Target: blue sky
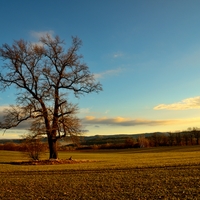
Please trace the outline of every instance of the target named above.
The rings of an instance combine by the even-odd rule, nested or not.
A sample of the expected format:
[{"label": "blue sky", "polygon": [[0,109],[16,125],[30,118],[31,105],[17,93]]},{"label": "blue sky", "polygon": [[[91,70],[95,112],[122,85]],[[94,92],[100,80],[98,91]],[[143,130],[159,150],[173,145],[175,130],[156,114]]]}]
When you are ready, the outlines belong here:
[{"label": "blue sky", "polygon": [[[66,49],[71,43],[71,36],[77,36],[84,42],[80,52],[84,56],[84,60],[89,66],[90,70],[103,85],[103,91],[98,94],[90,94],[77,99],[71,98],[71,101],[79,104],[79,116],[82,120],[85,130],[88,130],[87,135],[108,134],[127,134],[162,131],[171,131],[184,130],[190,127],[200,127],[200,19],[200,1],[196,0],[121,0],[67,0],[63,1],[47,0],[36,0],[32,1],[18,0],[0,0],[0,22],[1,26],[0,37],[0,44],[6,43],[12,44],[13,40],[23,39],[33,42],[37,41],[39,35],[47,33],[60,36],[66,43]],[[10,104],[14,103],[16,91],[10,89],[0,95],[0,110],[2,115],[3,109]],[[4,135],[0,134],[0,138],[17,137],[26,132],[23,125],[16,129],[7,131]]]}]

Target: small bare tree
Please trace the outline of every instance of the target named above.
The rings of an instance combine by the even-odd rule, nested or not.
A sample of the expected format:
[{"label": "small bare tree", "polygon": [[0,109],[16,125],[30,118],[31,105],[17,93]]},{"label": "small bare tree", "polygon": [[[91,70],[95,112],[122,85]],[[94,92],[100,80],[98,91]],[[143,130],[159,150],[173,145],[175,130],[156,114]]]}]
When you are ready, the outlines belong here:
[{"label": "small bare tree", "polygon": [[5,115],[4,119],[0,124],[0,128],[7,129],[15,127],[25,120],[29,120],[32,124],[31,129],[39,134],[45,134],[48,138],[49,151],[50,153],[49,158],[58,159],[57,146],[57,140],[68,135],[73,137],[81,133],[81,125],[79,120],[75,115],[77,111],[77,106],[70,103],[67,99],[67,93],[72,92],[77,97],[86,93],[97,92],[101,91],[102,87],[100,83],[95,81],[94,75],[90,73],[88,66],[82,62],[82,55],[77,54],[82,43],[80,39],[76,37],[72,38],[72,46],[67,50],[64,49],[64,42],[57,35],[54,39],[49,35],[45,36],[40,38],[39,42],[34,44],[23,40],[14,41],[13,45],[3,44],[0,50],[0,57],[4,59],[5,63],[1,66],[0,81],[0,90],[4,90],[11,86],[15,86],[18,91],[16,95],[16,104],[5,111]]},{"label": "small bare tree", "polygon": [[143,136],[139,136],[138,141],[140,148],[147,147],[149,147],[149,141],[146,137],[145,139],[145,136],[141,135]]},{"label": "small bare tree", "polygon": [[32,134],[28,134],[28,135],[23,136],[23,141],[24,151],[23,151],[30,159],[35,160],[39,160],[41,156],[45,151],[46,149],[46,145],[42,141],[41,142],[42,138],[38,136],[34,137]]}]

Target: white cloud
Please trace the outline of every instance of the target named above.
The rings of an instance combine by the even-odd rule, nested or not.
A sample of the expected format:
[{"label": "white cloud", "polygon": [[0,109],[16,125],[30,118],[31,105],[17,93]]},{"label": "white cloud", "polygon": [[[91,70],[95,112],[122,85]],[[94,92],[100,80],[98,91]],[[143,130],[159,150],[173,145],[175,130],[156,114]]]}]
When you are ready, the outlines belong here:
[{"label": "white cloud", "polygon": [[154,107],[154,110],[181,110],[196,109],[200,109],[200,96],[196,96],[198,97],[189,98],[185,99],[180,102],[169,104],[160,104]]},{"label": "white cloud", "polygon": [[[52,38],[53,38],[54,32],[53,30],[48,30],[50,31],[40,31],[38,32],[34,31],[30,31],[30,34],[34,41],[30,42],[33,44],[31,45],[36,45],[43,46],[42,42],[39,41],[41,37],[43,37],[47,35],[47,34]],[[37,42],[34,42],[35,41]]]},{"label": "white cloud", "polygon": [[94,73],[95,78],[104,78],[106,76],[114,76],[119,74],[122,70],[121,68],[116,68],[118,69],[108,70],[101,73],[95,74]]},{"label": "white cloud", "polygon": [[51,36],[52,38],[54,34],[54,31],[52,30],[48,30],[50,31],[37,31],[39,32],[35,31],[31,31],[30,33],[32,37],[38,40],[39,39],[47,34]]}]

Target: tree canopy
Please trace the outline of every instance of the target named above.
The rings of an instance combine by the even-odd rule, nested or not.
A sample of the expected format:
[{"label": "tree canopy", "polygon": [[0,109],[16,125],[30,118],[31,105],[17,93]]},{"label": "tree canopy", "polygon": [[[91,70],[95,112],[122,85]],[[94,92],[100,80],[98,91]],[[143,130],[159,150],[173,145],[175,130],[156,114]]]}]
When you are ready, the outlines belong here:
[{"label": "tree canopy", "polygon": [[1,129],[7,129],[18,126],[22,122],[26,120],[31,120],[31,130],[37,134],[47,134],[50,152],[50,158],[57,158],[56,144],[57,140],[68,135],[73,136],[81,132],[80,125],[80,121],[76,116],[77,106],[69,102],[67,94],[72,91],[76,97],[87,93],[98,92],[102,90],[102,85],[95,80],[94,74],[91,73],[88,66],[82,61],[83,56],[78,52],[82,44],[81,40],[77,37],[72,37],[72,44],[66,51],[64,47],[66,43],[57,36],[52,38],[50,35],[44,35],[37,43],[33,43],[22,40],[14,41],[12,45],[3,44],[0,50],[0,56],[4,61],[0,74],[0,89],[1,91],[5,90],[11,86],[15,86],[18,92],[16,95],[16,105],[12,105],[5,112],[4,120],[0,124]]}]

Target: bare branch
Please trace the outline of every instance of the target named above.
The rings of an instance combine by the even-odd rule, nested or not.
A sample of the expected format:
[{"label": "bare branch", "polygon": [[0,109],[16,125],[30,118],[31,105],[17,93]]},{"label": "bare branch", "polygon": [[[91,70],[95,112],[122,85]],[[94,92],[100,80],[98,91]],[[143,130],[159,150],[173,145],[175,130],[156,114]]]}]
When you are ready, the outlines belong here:
[{"label": "bare branch", "polygon": [[14,41],[13,45],[3,44],[0,48],[0,58],[7,62],[1,67],[0,80],[0,89],[2,91],[11,86],[15,86],[18,92],[16,95],[17,106],[11,106],[5,113],[4,119],[0,124],[0,128],[6,129],[15,127],[25,120],[32,119],[32,124],[30,130],[38,134],[47,134],[51,157],[57,157],[54,149],[56,145],[53,144],[59,139],[68,135],[72,137],[81,133],[80,128],[80,122],[75,116],[77,110],[77,106],[72,104],[67,101],[67,93],[74,93],[76,97],[88,93],[101,91],[102,87],[100,83],[95,81],[94,75],[90,72],[88,67],[82,60],[83,56],[78,52],[83,42],[77,37],[72,37],[72,43],[68,50],[64,49],[65,42],[58,37],[59,36],[53,37],[47,34],[46,36],[40,38],[40,44],[34,44],[24,41],[25,40]]}]

